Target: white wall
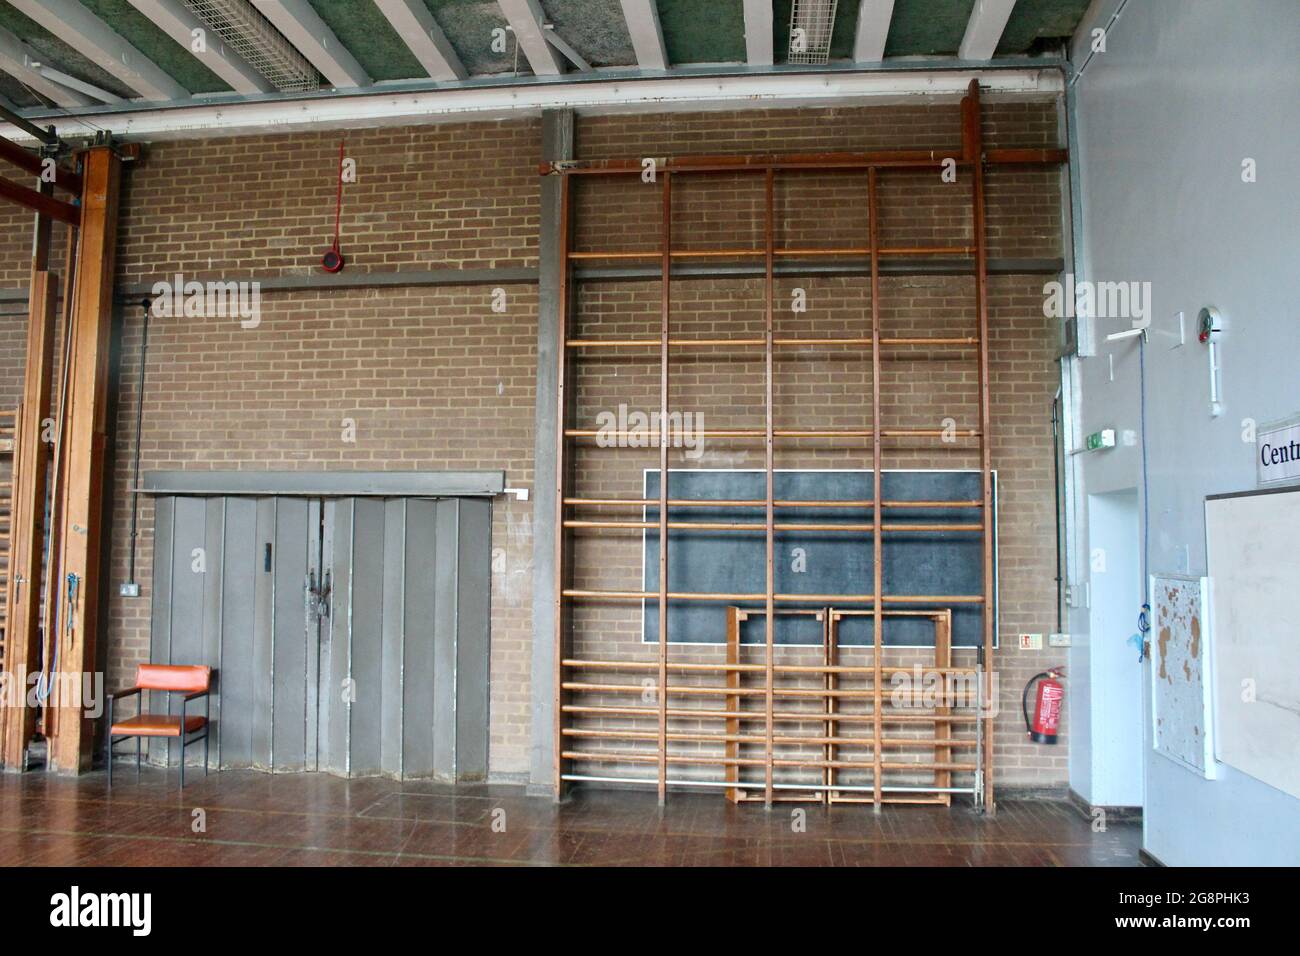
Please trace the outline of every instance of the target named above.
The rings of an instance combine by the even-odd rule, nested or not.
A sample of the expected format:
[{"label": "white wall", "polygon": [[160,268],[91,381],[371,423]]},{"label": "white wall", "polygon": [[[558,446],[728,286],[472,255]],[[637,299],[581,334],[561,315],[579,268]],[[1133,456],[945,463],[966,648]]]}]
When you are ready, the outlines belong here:
[{"label": "white wall", "polygon": [[1138,499],[1136,489],[1088,496],[1088,523],[1090,550],[1103,552],[1105,562],[1093,567],[1088,633],[1078,635],[1071,648],[1067,678],[1071,688],[1066,700],[1071,701],[1070,788],[1094,806],[1135,808],[1143,803],[1142,674],[1135,649],[1127,640],[1136,630],[1136,614],[1141,604]]},{"label": "white wall", "polygon": [[[1255,488],[1254,446],[1242,441],[1243,418],[1264,422],[1300,412],[1300,54],[1300,18],[1295,0],[1131,0],[1076,86],[1086,276],[1095,281],[1151,281],[1154,319],[1146,352],[1150,571],[1206,573],[1203,500],[1209,494]],[[1221,764],[1219,780],[1205,781],[1153,753],[1145,740],[1145,848],[1168,865],[1300,864],[1300,801]],[[1081,431],[1139,429],[1136,341],[1106,344],[1103,335],[1128,323],[1098,321],[1095,357],[1080,360]],[[1139,446],[1079,455],[1086,495],[1141,486]],[[1212,303],[1229,321],[1222,345],[1224,415],[1211,418],[1206,350],[1194,340],[1195,313]],[[1174,314],[1187,314],[1188,344],[1173,349]],[[1257,162],[1258,182],[1242,182],[1242,161],[1249,156]],[[1072,629],[1087,629],[1087,612],[1073,612]],[[1114,353],[1114,382],[1110,381],[1107,353]],[[1150,736],[1148,719],[1132,731]]]}]

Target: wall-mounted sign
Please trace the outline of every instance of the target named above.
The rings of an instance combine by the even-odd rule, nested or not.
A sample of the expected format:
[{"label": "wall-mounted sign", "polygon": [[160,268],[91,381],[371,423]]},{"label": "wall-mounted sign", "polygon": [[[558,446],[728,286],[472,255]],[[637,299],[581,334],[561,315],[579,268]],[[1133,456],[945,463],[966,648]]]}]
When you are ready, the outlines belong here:
[{"label": "wall-mounted sign", "polygon": [[1263,486],[1295,481],[1300,481],[1300,415],[1260,427],[1257,434],[1256,453],[1258,484]]}]

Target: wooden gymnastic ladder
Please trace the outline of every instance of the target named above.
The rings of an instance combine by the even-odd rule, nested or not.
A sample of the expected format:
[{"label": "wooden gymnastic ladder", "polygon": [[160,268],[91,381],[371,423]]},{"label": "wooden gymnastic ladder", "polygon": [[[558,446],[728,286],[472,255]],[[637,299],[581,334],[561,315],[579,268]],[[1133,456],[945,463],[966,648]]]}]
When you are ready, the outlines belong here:
[{"label": "wooden gymnastic ladder", "polygon": [[0,480],[0,672],[4,667],[4,635],[8,628],[9,614],[9,580],[12,572],[11,561],[11,543],[13,528],[13,483],[16,466],[15,450],[18,427],[18,411],[14,409],[0,409],[0,459],[9,463]]}]

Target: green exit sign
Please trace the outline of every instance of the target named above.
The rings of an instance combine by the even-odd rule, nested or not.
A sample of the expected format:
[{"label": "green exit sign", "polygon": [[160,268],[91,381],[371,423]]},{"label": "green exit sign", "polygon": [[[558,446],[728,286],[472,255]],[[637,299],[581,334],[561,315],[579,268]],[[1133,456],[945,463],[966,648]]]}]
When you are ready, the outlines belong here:
[{"label": "green exit sign", "polygon": [[1112,429],[1104,429],[1086,436],[1086,446],[1087,450],[1096,450],[1115,447],[1116,442],[1115,431]]}]

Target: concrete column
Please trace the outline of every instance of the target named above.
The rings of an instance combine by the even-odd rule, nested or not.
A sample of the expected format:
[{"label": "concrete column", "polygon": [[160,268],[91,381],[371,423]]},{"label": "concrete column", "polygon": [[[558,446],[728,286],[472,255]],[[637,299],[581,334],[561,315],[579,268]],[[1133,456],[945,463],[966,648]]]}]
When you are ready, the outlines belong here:
[{"label": "concrete column", "polygon": [[[556,490],[555,486],[558,397],[559,385],[557,358],[564,322],[560,312],[561,261],[561,183],[558,176],[541,177],[539,240],[539,287],[533,512],[533,600],[532,611],[530,795],[553,796],[554,790],[555,687],[554,674],[556,644],[555,613]],[[548,110],[543,112],[542,161],[574,159],[574,116],[572,110]]]}]

